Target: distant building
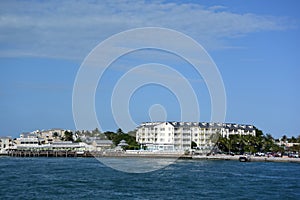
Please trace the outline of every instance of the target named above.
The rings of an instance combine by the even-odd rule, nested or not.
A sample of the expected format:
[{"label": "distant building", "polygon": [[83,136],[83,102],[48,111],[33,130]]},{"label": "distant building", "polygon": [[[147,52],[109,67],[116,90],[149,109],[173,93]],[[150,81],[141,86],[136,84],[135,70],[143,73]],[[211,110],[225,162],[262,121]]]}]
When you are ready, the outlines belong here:
[{"label": "distant building", "polygon": [[7,136],[8,137],[0,137],[0,154],[7,154],[8,150],[13,146],[13,142],[12,138]]},{"label": "distant building", "polygon": [[81,142],[79,143],[74,143],[71,141],[62,141],[60,142],[54,142],[50,145],[49,146],[51,150],[62,151],[85,151],[86,149],[86,144]]},{"label": "distant building", "polygon": [[294,143],[296,142],[292,143],[294,142],[283,141],[279,140],[278,142],[275,142],[277,145],[282,146],[289,148],[295,146],[300,146],[300,143]]},{"label": "distant building", "polygon": [[19,138],[16,138],[16,145],[22,147],[22,146],[25,147],[29,146],[32,147],[37,146],[44,143],[45,140],[44,139],[37,136],[37,134],[33,133],[21,133]]},{"label": "distant building", "polygon": [[[32,132],[26,133],[21,133],[20,136],[16,141],[17,145],[31,145],[31,147],[34,143],[36,145],[45,144],[51,144],[55,142],[60,142],[65,135],[65,131],[67,131],[68,130],[60,129],[50,129],[48,130],[37,130]],[[73,137],[74,141],[76,138],[74,139]]]},{"label": "distant building", "polygon": [[245,125],[226,123],[217,123],[195,122],[146,122],[137,127],[136,140],[137,142],[151,150],[162,150],[167,151],[180,150],[178,151],[186,150],[190,150],[192,142],[196,144],[199,149],[211,149],[215,143],[218,135],[222,135],[224,137],[229,137],[229,135],[256,135],[255,127],[252,125]]},{"label": "distant building", "polygon": [[86,149],[86,144],[84,143],[74,143],[71,141],[64,141],[60,140],[65,136],[65,131],[67,130],[59,129],[52,129],[48,130],[41,130],[43,131],[37,130],[32,132],[26,133],[21,133],[19,138],[16,138],[15,143],[13,147],[14,150],[31,150],[35,151],[46,150],[64,150],[66,151],[71,150],[82,151]]},{"label": "distant building", "polygon": [[113,143],[111,140],[104,139],[102,140],[96,139],[98,140],[94,140],[92,143],[92,144],[94,148],[93,150],[97,151],[101,151],[109,149],[112,147]]},{"label": "distant building", "polygon": [[[42,130],[38,130],[34,132],[33,133],[37,135],[39,137],[44,139],[44,143],[46,144],[50,144],[54,142],[58,142],[62,140],[61,139],[65,137],[65,131],[73,132],[70,130],[69,130],[54,128],[56,129]],[[76,138],[73,138],[73,140],[76,140]]]}]

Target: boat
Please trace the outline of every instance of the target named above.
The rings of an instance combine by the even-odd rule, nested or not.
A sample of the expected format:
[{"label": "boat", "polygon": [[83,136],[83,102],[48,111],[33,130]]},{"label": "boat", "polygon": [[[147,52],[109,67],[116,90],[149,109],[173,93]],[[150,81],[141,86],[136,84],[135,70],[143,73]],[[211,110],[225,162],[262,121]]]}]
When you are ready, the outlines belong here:
[{"label": "boat", "polygon": [[250,157],[242,156],[240,156],[239,159],[240,162],[250,162]]}]

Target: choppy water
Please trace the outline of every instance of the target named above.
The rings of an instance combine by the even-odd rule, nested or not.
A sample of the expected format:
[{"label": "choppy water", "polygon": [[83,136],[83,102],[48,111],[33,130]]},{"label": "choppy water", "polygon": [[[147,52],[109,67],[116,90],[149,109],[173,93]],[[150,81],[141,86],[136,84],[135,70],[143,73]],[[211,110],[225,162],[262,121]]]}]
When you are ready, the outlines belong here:
[{"label": "choppy water", "polygon": [[181,160],[160,170],[148,173],[135,174],[125,173],[109,168],[102,164],[94,158],[18,158],[0,157],[0,199],[191,199],[293,199],[300,199],[300,164],[294,163],[268,163],[258,162],[242,163],[235,161],[199,161]]}]

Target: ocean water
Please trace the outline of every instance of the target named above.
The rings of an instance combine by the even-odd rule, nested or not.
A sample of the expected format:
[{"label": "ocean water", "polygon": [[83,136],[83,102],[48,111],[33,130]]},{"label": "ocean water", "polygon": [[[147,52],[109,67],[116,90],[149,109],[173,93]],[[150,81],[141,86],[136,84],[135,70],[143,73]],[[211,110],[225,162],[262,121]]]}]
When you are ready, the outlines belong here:
[{"label": "ocean water", "polygon": [[162,169],[147,173],[126,173],[112,169],[102,164],[97,160],[93,158],[22,158],[0,157],[0,199],[117,199],[232,199],[300,199],[300,164],[294,163],[285,163],[255,162],[243,163],[236,161],[179,160],[172,164]]}]

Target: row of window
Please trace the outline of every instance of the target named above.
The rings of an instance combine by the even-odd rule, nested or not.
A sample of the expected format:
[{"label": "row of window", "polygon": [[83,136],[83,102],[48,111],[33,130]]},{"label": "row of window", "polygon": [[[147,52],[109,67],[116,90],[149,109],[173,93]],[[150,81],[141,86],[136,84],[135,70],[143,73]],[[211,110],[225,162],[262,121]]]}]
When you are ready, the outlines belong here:
[{"label": "row of window", "polygon": [[21,142],[21,144],[40,144],[37,142]]}]

